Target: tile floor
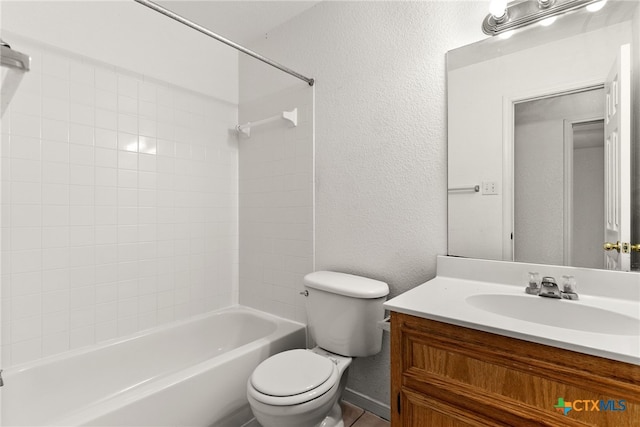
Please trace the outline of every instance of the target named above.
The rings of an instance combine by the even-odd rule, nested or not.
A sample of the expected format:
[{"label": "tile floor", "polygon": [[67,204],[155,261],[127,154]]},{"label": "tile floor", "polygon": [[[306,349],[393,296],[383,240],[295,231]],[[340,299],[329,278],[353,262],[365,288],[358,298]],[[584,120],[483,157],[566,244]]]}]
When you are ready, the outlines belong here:
[{"label": "tile floor", "polygon": [[[390,422],[383,419],[358,407],[343,401],[341,405],[343,413],[343,419],[345,427],[390,427]],[[260,427],[260,425],[254,420],[242,427]]]},{"label": "tile floor", "polygon": [[343,420],[346,427],[390,427],[390,422],[349,403],[342,401],[341,405],[343,413]]}]

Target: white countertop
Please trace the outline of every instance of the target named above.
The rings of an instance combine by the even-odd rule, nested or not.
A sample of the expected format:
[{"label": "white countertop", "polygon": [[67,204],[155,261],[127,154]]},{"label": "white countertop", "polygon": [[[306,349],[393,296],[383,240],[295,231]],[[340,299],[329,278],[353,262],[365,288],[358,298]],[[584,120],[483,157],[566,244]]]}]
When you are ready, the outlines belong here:
[{"label": "white countertop", "polygon": [[[510,316],[497,314],[474,306],[467,302],[467,298],[474,295],[511,295],[531,298],[542,319],[548,310],[560,310],[560,314],[568,304],[594,307],[637,319],[640,326],[640,303],[636,300],[626,300],[581,294],[578,301],[552,299],[526,294],[523,285],[510,285],[457,278],[438,276],[432,280],[416,287],[386,302],[384,306],[389,310],[501,335],[606,358],[640,365],[640,333],[628,334],[604,333],[565,327],[561,324],[545,324],[541,322],[521,320]],[[615,331],[615,325],[605,325],[609,327]]]}]

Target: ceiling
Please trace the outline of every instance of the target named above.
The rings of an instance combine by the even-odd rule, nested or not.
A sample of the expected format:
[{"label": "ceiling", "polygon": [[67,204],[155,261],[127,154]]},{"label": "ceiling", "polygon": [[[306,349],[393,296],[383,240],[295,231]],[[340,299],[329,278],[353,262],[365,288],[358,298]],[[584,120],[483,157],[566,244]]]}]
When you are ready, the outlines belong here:
[{"label": "ceiling", "polygon": [[240,44],[245,44],[262,37],[270,31],[317,4],[319,1],[310,0],[298,1],[271,1],[267,0],[251,1],[238,0],[232,1],[204,0],[164,0],[157,3],[182,16],[222,36]]}]

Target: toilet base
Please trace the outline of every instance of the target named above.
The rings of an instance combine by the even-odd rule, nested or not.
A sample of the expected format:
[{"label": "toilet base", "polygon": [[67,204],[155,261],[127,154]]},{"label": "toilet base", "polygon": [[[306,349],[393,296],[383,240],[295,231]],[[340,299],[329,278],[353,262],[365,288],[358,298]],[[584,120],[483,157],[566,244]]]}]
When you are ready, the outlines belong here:
[{"label": "toilet base", "polygon": [[[332,408],[330,412],[327,416],[321,423],[314,427],[346,427],[342,418],[342,413],[340,405],[337,402]],[[262,427],[255,418],[250,422],[241,427]]]},{"label": "toilet base", "polygon": [[342,417],[342,411],[339,402],[336,402],[327,416],[317,427],[345,427]]}]

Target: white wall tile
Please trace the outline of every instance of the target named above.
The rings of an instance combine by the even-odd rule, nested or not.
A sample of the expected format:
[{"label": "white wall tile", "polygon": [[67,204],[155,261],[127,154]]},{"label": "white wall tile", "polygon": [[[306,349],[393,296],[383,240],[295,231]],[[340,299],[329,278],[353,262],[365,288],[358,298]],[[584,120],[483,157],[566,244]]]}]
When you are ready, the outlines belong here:
[{"label": "white wall tile", "polygon": [[[109,225],[113,225],[117,224],[118,219],[116,207],[105,205],[107,206],[100,205],[96,202],[95,213],[95,225],[100,226]],[[116,196],[115,188],[111,195]]]},{"label": "white wall tile", "polygon": [[69,184],[69,179],[70,173],[68,163],[63,163],[43,161],[42,166],[42,179],[43,183],[60,184]]},{"label": "white wall tile", "polygon": [[42,60],[34,61],[32,70],[3,121],[2,155],[3,250],[3,316],[3,363],[7,366],[107,340],[233,303],[232,295],[239,279],[230,272],[235,268],[218,266],[238,258],[227,254],[237,252],[237,227],[229,224],[237,224],[237,183],[237,148],[227,133],[238,112],[235,106],[99,64],[43,49]]},{"label": "white wall tile", "polygon": [[95,71],[94,67],[88,64],[83,63],[76,61],[71,61],[69,69],[69,78],[72,83],[81,84],[92,86],[95,84]]},{"label": "white wall tile", "polygon": [[59,333],[48,334],[42,337],[42,357],[53,355],[64,352],[69,350],[69,333],[66,331]]},{"label": "white wall tile", "polygon": [[127,96],[138,99],[138,81],[132,77],[121,74],[117,76],[118,89],[117,87],[118,94]]},{"label": "white wall tile", "polygon": [[117,147],[117,134],[116,129],[95,129],[95,146],[99,147],[114,149],[118,148]]},{"label": "white wall tile", "polygon": [[42,96],[47,97],[69,100],[69,83],[68,78],[61,78],[51,75],[46,75],[46,74],[42,76]]},{"label": "white wall tile", "polygon": [[[3,278],[3,287],[8,281],[10,286],[10,296],[15,297],[23,295],[37,294],[41,292],[42,286],[42,274],[39,272],[20,273],[11,275],[10,280]],[[7,294],[5,298],[10,297]]]},{"label": "white wall tile", "polygon": [[40,249],[42,246],[42,229],[39,227],[13,227],[11,233],[11,250],[15,251],[33,249]]},{"label": "white wall tile", "polygon": [[68,329],[69,316],[68,311],[70,305],[69,290],[63,290],[61,291],[47,292],[42,294],[42,306],[44,331],[45,335],[51,333],[60,332]]},{"label": "white wall tile", "polygon": [[117,75],[114,70],[108,69],[101,67],[95,67],[95,87],[113,93],[117,93]]},{"label": "white wall tile", "polygon": [[[63,142],[68,142],[68,123],[64,121],[54,120],[43,118],[42,121],[42,140]],[[43,153],[43,157],[46,158],[44,151]],[[43,142],[43,149],[44,147],[44,141]],[[48,160],[52,161],[51,159]]]},{"label": "white wall tile", "polygon": [[96,324],[95,331],[96,336],[95,337],[97,343],[104,341],[115,338],[118,336],[117,320],[110,321]]},{"label": "white wall tile", "polygon": [[87,346],[95,343],[95,326],[93,325],[82,327],[83,328],[74,329],[69,332],[69,339],[70,349],[72,349]]},{"label": "white wall tile", "polygon": [[88,145],[94,145],[94,128],[88,125],[73,123],[69,125],[69,143]]},{"label": "white wall tile", "polygon": [[33,316],[26,318],[21,318],[19,317],[11,323],[11,333],[12,343],[18,343],[18,342],[40,337],[42,333],[42,320],[41,316]]},{"label": "white wall tile", "polygon": [[75,309],[70,310],[70,330],[84,328],[94,324],[95,314],[95,309],[94,305],[89,307],[86,307]]},{"label": "white wall tile", "polygon": [[14,134],[12,134],[10,139],[11,143],[11,159],[23,159],[40,160],[40,154],[41,142],[39,137],[32,137]]},{"label": "white wall tile", "polygon": [[95,172],[95,185],[98,187],[113,187],[117,186],[118,180],[117,170],[115,167],[107,166],[112,164],[112,160],[117,162],[116,150],[103,150],[114,153],[111,156],[111,153],[99,152],[100,149],[96,149],[95,158],[96,165]]},{"label": "white wall tile", "polygon": [[95,104],[97,109],[107,110],[110,112],[116,112],[118,103],[118,98],[116,94],[112,92],[100,89],[95,89]]},{"label": "white wall tile", "polygon": [[93,83],[87,84],[75,80],[70,83],[69,89],[69,98],[72,103],[82,104],[83,105],[93,107],[95,106],[95,93]]},{"label": "white wall tile", "polygon": [[117,265],[117,245],[98,245],[96,248],[96,265],[94,269],[95,279],[95,284],[100,285],[104,285],[116,282],[118,278]]},{"label": "white wall tile", "polygon": [[[11,353],[10,360],[12,364],[19,364],[34,360],[42,357],[42,340],[38,338],[28,340],[15,343],[11,345]],[[5,359],[3,355],[3,363]]]},{"label": "white wall tile", "polygon": [[69,122],[79,124],[90,126],[94,126],[95,122],[95,108],[91,105],[87,105],[84,103],[78,103],[74,101],[70,103],[69,110]]},{"label": "white wall tile", "polygon": [[68,269],[60,269],[56,270],[46,270],[42,272],[43,281],[42,284],[42,288],[43,292],[62,290],[68,289],[70,284],[70,273]]},{"label": "white wall tile", "polygon": [[[138,135],[138,123],[136,115],[137,113],[137,105],[134,100],[129,101],[131,98],[120,96],[118,101],[119,110],[120,114],[118,114],[118,131],[123,132],[134,135]],[[129,104],[133,103],[133,105]]]},{"label": "white wall tile", "polygon": [[138,182],[138,178],[139,172],[134,169],[118,169],[118,188],[125,188],[136,189]]},{"label": "white wall tile", "polygon": [[55,76],[64,79],[69,80],[69,59],[61,55],[54,53],[44,52],[42,55],[42,67],[41,72],[46,75]]},{"label": "white wall tile", "polygon": [[[30,294],[32,295],[13,296],[11,299],[11,316],[14,321],[39,315],[42,313],[42,299],[40,294]],[[14,339],[19,339],[14,335],[13,333]]]},{"label": "white wall tile", "polygon": [[[14,204],[10,205],[7,205],[10,215],[12,219],[11,224],[13,227],[30,226],[37,226],[41,224],[42,218],[42,206],[35,204],[26,205],[24,204]],[[3,217],[7,220],[6,216]]]},{"label": "white wall tile", "polygon": [[122,151],[118,151],[118,167],[121,169],[138,170],[138,155],[136,152]]}]

